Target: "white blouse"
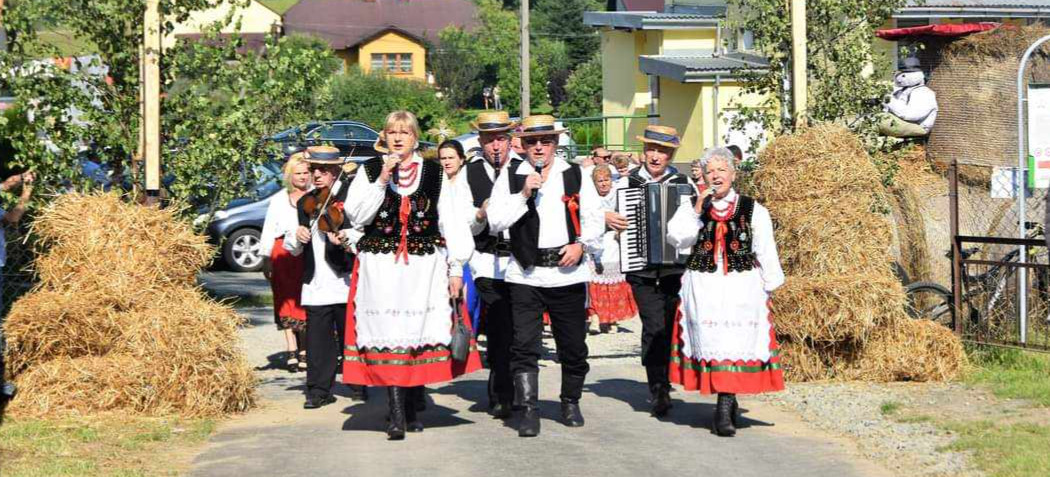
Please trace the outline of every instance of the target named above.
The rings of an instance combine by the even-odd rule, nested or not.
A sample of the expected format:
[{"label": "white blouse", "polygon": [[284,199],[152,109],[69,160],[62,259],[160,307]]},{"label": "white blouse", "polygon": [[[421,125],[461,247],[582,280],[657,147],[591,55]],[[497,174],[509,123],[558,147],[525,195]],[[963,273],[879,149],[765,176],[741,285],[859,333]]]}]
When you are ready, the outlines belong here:
[{"label": "white blouse", "polygon": [[270,257],[277,238],[283,237],[289,232],[294,232],[298,227],[298,217],[296,205],[290,203],[290,193],[285,187],[278,192],[272,195],[269,201],[260,239],[260,256]]},{"label": "white blouse", "polygon": [[[446,243],[447,258],[450,276],[462,276],[462,267],[470,258],[474,248],[473,236],[470,229],[469,223],[472,218],[465,215],[473,208],[464,193],[457,193],[455,184],[447,180],[442,172],[443,181],[441,194],[437,205],[439,230]],[[414,154],[411,161],[420,165],[420,170],[414,182],[402,190],[396,182],[392,180],[385,185],[369,181],[367,173],[362,170],[356,175],[349,188],[344,211],[355,229],[362,229],[372,222],[382,205],[387,187],[394,192],[402,196],[412,195],[418,188],[422,179],[423,158],[418,154]]]},{"label": "white blouse", "polygon": [[[771,292],[784,283],[785,276],[780,264],[776,248],[774,232],[770,214],[767,209],[756,201],[754,207],[751,224],[753,238],[752,247],[759,265],[759,271],[765,292]],[[704,218],[697,214],[691,201],[684,201],[679,207],[667,227],[669,242],[680,249],[690,249],[697,243],[699,231],[705,226]],[[725,211],[739,196],[732,188],[725,197],[713,201],[712,205],[716,210]],[[720,265],[718,274],[721,273],[722,257],[716,257],[716,262]]]}]

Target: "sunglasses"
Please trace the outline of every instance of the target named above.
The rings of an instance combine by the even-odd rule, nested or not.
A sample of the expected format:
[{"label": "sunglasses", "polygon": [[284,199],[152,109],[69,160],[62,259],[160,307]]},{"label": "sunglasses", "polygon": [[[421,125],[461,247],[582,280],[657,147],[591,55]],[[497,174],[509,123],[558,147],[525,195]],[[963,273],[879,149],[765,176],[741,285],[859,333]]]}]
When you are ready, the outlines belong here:
[{"label": "sunglasses", "polygon": [[612,156],[611,154],[607,155],[593,155],[594,158],[605,160],[609,160]]},{"label": "sunglasses", "polygon": [[522,142],[526,145],[531,145],[539,143],[545,146],[549,146],[555,144],[555,140],[551,138],[533,137],[529,137],[527,138],[523,138]]},{"label": "sunglasses", "polygon": [[320,171],[320,172],[334,175],[335,173],[332,166],[322,165],[312,165],[308,168],[310,172]]}]

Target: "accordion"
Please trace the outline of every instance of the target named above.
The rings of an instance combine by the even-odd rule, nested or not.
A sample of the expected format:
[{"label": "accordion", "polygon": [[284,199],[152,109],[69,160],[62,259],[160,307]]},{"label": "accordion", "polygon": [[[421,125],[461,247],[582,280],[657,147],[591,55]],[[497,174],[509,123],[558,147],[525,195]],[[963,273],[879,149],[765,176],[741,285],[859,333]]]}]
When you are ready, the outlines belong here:
[{"label": "accordion", "polygon": [[620,233],[619,239],[621,272],[628,273],[663,266],[684,265],[689,254],[679,254],[677,249],[667,241],[667,225],[682,201],[689,200],[696,192],[691,184],[649,183],[641,187],[618,189],[617,194],[617,212],[627,219],[628,227]]}]

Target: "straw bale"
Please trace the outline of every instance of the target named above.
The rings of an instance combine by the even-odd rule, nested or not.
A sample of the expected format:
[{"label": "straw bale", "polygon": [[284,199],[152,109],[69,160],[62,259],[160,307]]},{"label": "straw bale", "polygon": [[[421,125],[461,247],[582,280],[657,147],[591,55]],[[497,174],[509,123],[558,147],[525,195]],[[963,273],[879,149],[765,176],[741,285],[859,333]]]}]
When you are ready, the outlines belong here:
[{"label": "straw bale", "polygon": [[899,262],[913,281],[930,279],[931,261],[926,235],[926,224],[916,189],[912,185],[899,181],[890,188],[893,195],[895,205],[893,211],[899,238],[900,257]]},{"label": "straw bale", "polygon": [[792,382],[804,382],[829,379],[831,375],[831,369],[810,343],[797,343],[788,339],[780,343],[781,355],[781,362],[783,366],[786,380]]},{"label": "straw bale", "polygon": [[887,268],[886,272],[867,276],[855,274],[806,278],[802,277],[789,277],[784,285],[777,290],[773,303],[777,333],[799,343],[809,340],[816,342],[835,342],[849,340],[863,342],[876,328],[894,317],[904,314],[905,297],[902,286]]},{"label": "straw bale", "polygon": [[959,377],[969,366],[961,341],[948,329],[942,325],[928,320],[915,320],[904,318],[892,321],[872,335],[871,339],[861,348],[856,360],[845,365],[836,371],[844,378],[871,381],[947,381]]}]

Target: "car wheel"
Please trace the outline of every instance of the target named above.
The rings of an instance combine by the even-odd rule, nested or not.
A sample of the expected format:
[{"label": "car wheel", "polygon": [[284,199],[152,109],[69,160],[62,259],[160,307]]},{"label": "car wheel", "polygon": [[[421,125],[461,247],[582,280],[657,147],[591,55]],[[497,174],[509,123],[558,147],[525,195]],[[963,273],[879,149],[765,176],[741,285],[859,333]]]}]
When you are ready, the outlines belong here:
[{"label": "car wheel", "polygon": [[234,272],[255,272],[261,270],[263,262],[260,252],[261,248],[261,231],[251,228],[243,228],[235,231],[228,237],[224,245],[223,255],[226,263]]}]

